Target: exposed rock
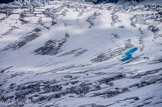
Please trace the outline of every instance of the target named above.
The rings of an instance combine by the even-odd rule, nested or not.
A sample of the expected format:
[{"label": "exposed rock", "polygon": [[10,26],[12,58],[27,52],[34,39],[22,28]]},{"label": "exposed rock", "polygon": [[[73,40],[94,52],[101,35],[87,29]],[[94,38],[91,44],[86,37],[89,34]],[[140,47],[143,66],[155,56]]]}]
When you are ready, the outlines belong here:
[{"label": "exposed rock", "polygon": [[9,45],[3,49],[3,51],[11,49],[14,50],[16,50],[26,45],[26,44],[39,37],[40,36],[36,33],[33,33],[29,35],[21,38],[20,37],[19,41],[17,41],[14,43],[10,45]]},{"label": "exposed rock", "polygon": [[36,54],[45,55],[57,55],[60,51],[63,45],[66,43],[67,39],[65,38],[66,39],[58,40],[50,40],[45,43],[44,46],[43,46],[39,48],[34,51]]}]

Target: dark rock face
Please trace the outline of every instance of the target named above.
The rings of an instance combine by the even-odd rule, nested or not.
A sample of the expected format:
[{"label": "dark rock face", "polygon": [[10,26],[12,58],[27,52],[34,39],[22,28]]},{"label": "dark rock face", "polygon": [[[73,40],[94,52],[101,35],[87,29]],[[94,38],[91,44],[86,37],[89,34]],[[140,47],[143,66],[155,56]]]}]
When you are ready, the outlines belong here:
[{"label": "dark rock face", "polygon": [[3,3],[9,3],[15,1],[13,0],[0,0],[0,4]]},{"label": "dark rock face", "polygon": [[[121,0],[85,0],[88,2],[93,2],[94,4],[105,3],[116,3],[120,1]],[[129,1],[130,2],[132,1],[141,2],[145,0],[125,0],[125,2]]]},{"label": "dark rock face", "polygon": [[105,3],[116,3],[120,0],[85,0],[88,2],[93,2],[94,4]]},{"label": "dark rock face", "polygon": [[41,47],[34,51],[36,53],[42,55],[54,55],[58,54],[61,48],[66,42],[67,41],[66,38],[65,39],[59,40],[50,40],[45,43],[44,46]]},{"label": "dark rock face", "polygon": [[101,54],[96,57],[97,58],[92,59],[92,62],[101,62],[107,60],[108,58],[105,54]]},{"label": "dark rock face", "polygon": [[62,87],[63,86],[57,85],[53,85],[55,86],[45,86],[45,87],[44,89],[46,93],[53,92],[61,91]]},{"label": "dark rock face", "polygon": [[140,2],[145,0],[125,0],[128,1],[133,1]]},{"label": "dark rock face", "polygon": [[94,2],[95,4],[102,3],[116,3],[120,0],[96,0],[98,1]]},{"label": "dark rock face", "polygon": [[[4,50],[3,48],[4,52],[6,50],[13,49],[11,50],[16,50],[24,46],[31,41],[39,37],[40,36],[36,33],[33,33],[29,35],[21,38],[20,37],[19,41],[17,41],[14,43],[10,45],[8,45]],[[37,30],[38,30],[38,29],[37,28]]]},{"label": "dark rock face", "polygon": [[160,29],[151,25],[149,27],[148,25],[148,30],[152,31],[153,33],[157,33],[159,30]]}]

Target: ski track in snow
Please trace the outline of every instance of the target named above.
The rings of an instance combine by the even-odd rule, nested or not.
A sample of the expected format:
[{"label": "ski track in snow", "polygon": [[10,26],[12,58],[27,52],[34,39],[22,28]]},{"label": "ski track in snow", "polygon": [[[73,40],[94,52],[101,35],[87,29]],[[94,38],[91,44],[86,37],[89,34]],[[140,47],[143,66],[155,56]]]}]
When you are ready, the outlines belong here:
[{"label": "ski track in snow", "polygon": [[[61,1],[51,1],[48,5],[44,5],[38,2],[39,7],[34,8],[34,10],[30,10],[25,7],[19,9],[17,4],[11,4],[6,7],[0,7],[0,63],[0,107],[162,107],[162,24],[162,4],[143,4],[127,6],[111,4],[103,4],[95,5],[88,3]],[[127,62],[120,62],[120,59],[124,57],[124,52],[135,47],[139,48],[133,55],[134,59]]]}]

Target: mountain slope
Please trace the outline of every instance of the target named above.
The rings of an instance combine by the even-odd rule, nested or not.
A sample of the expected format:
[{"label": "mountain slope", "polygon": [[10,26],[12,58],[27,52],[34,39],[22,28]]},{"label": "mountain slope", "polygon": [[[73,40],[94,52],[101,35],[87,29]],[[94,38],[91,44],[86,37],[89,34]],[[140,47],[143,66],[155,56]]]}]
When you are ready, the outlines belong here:
[{"label": "mountain slope", "polygon": [[[48,5],[44,5],[39,2],[37,3],[34,2],[33,5],[39,5],[35,8],[29,8],[25,6],[19,9],[19,5],[14,3],[1,7],[0,18],[0,51],[0,99],[2,107],[11,106],[15,103],[15,107],[21,106],[26,107],[77,107],[120,107],[124,106],[129,107],[162,107],[162,92],[160,91],[162,88],[162,32],[162,16],[161,12],[162,8],[162,4],[153,4],[129,6],[110,4],[93,5],[88,3],[84,3],[63,1],[51,1]],[[137,46],[138,51],[133,54],[134,59],[127,62],[120,62],[120,58],[124,57],[124,52]]]}]

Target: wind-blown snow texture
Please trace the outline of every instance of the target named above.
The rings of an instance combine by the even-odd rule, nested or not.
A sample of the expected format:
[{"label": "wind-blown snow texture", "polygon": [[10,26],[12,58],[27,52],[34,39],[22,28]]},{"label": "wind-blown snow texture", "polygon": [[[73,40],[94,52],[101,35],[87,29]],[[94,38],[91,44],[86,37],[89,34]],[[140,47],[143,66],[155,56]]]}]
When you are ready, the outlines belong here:
[{"label": "wind-blown snow texture", "polygon": [[[19,7],[19,2],[0,6],[0,89],[0,107],[83,107],[162,107],[162,4],[154,2],[145,4],[145,3],[130,6],[110,4],[106,4],[94,5],[89,3],[85,3],[62,1],[53,1],[45,5],[39,2],[32,4],[37,8],[31,8],[31,6],[23,6]],[[124,52],[135,47],[139,49],[133,54],[134,59],[124,63],[119,61],[124,57]]]}]

